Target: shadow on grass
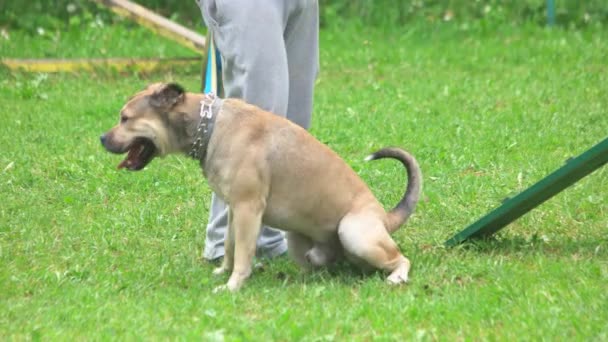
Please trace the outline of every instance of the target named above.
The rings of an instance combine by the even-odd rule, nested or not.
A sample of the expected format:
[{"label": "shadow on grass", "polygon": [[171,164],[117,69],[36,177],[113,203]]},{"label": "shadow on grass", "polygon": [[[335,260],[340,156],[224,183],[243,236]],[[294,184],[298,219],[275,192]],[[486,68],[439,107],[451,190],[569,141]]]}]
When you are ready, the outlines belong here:
[{"label": "shadow on grass", "polygon": [[[365,283],[372,279],[384,281],[386,274],[377,270],[363,270],[345,260],[328,267],[322,267],[318,269],[305,271],[300,269],[288,256],[282,256],[277,258],[261,260],[262,265],[255,268],[251,277],[247,282],[254,284],[264,284],[264,286],[280,287],[303,286],[318,286],[322,285],[343,286],[351,287],[360,285]],[[229,276],[225,276],[222,280],[227,280]]]},{"label": "shadow on grass", "polygon": [[574,238],[567,238],[556,240],[535,234],[527,238],[525,237],[505,237],[495,236],[482,239],[478,239],[470,240],[458,246],[447,249],[456,251],[463,250],[487,254],[488,253],[543,253],[549,255],[569,255],[573,253],[597,255],[608,255],[608,235],[600,239],[592,239],[588,237]]}]

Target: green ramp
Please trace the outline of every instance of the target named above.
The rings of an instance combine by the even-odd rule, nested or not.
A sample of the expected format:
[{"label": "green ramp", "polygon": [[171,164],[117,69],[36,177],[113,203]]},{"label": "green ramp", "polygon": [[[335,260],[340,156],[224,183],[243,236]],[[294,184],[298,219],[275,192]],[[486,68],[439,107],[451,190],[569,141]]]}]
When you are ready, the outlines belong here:
[{"label": "green ramp", "polygon": [[491,235],[563,190],[602,166],[608,162],[608,137],[577,157],[569,160],[565,165],[514,197],[507,199],[504,203],[445,242],[446,246],[450,247],[461,243],[468,239],[486,237]]}]

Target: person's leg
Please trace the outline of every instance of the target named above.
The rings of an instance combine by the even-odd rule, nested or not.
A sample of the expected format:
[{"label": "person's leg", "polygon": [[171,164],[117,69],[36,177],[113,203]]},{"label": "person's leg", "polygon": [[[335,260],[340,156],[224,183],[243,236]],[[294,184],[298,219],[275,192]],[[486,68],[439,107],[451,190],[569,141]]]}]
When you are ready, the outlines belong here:
[{"label": "person's leg", "polygon": [[[213,33],[215,43],[222,57],[222,74],[225,97],[239,98],[281,116],[286,116],[289,90],[287,59],[283,40],[284,10],[278,6],[284,2],[275,0],[261,1],[237,0],[212,0],[201,3],[201,8],[205,11],[204,5],[212,3],[205,19]],[[203,256],[208,259],[215,259],[224,254],[223,242],[227,223],[227,206],[213,194],[204,252]],[[287,248],[283,234],[277,230],[264,227],[257,242],[259,255],[271,257],[285,253]]]},{"label": "person's leg", "polygon": [[203,258],[209,260],[214,260],[224,256],[225,252],[224,244],[228,221],[228,208],[226,204],[213,193],[211,200],[211,204],[209,212],[209,218],[206,230],[205,245],[204,243]]},{"label": "person's leg", "polygon": [[289,82],[289,95],[287,113],[288,119],[307,129],[310,127],[312,113],[314,85],[319,68],[319,49],[318,45],[319,23],[318,4],[317,0],[299,0],[291,13],[285,29],[285,43],[288,62]]},{"label": "person's leg", "polygon": [[279,7],[286,1],[282,0],[216,0],[217,6],[218,26],[214,33],[216,45],[222,57],[224,89],[226,97],[238,98],[281,116],[286,116],[289,92],[289,84],[287,58],[283,36],[284,20],[284,9]]}]

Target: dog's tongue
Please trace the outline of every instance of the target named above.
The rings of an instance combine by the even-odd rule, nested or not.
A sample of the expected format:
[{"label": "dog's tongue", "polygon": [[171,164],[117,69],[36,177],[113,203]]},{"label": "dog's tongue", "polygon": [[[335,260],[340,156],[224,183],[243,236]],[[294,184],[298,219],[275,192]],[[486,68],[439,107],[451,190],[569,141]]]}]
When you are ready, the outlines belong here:
[{"label": "dog's tongue", "polygon": [[134,144],[129,150],[127,155],[125,159],[117,166],[117,169],[127,168],[131,168],[136,161],[138,155],[140,150],[140,145],[138,144]]}]

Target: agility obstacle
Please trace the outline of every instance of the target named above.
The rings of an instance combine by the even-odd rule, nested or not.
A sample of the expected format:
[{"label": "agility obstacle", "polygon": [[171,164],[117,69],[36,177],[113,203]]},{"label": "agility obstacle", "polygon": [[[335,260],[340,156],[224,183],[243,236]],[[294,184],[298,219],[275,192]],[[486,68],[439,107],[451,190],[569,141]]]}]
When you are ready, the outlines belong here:
[{"label": "agility obstacle", "polygon": [[124,58],[60,59],[14,59],[2,58],[0,62],[12,70],[21,70],[29,72],[63,72],[90,71],[102,69],[109,69],[120,71],[133,69],[144,72],[163,68],[179,66],[196,63],[200,63],[200,55],[205,53],[207,42],[205,37],[179,24],[159,15],[148,9],[133,2],[125,0],[94,0],[98,3],[110,9],[116,14],[134,21],[140,25],[149,29],[156,34],[172,40],[194,51],[198,55],[191,57],[165,58]]},{"label": "agility obstacle", "polygon": [[565,165],[514,197],[506,200],[504,203],[445,242],[445,246],[454,246],[472,238],[488,237],[552,197],[604,165],[608,162],[608,137],[577,157],[567,161]]}]

